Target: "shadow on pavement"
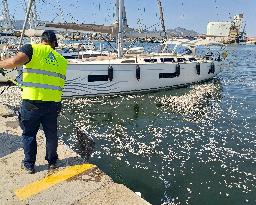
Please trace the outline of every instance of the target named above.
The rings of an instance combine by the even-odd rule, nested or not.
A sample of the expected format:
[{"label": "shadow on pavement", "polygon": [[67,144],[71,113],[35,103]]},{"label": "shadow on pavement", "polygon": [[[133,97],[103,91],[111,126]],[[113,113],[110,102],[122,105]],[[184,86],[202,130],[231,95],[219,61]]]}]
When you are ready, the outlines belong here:
[{"label": "shadow on pavement", "polygon": [[5,156],[10,154],[16,151],[21,148],[22,148],[22,137],[16,135],[12,135],[4,132],[5,133],[0,133],[0,142],[1,140],[0,147],[0,158],[5,157]]},{"label": "shadow on pavement", "polygon": [[[63,159],[57,161],[57,168],[59,168],[64,167],[77,165],[82,164],[88,163],[89,162],[83,159],[78,156],[76,157],[71,157]],[[35,167],[36,171],[36,172],[40,172],[43,171],[48,170],[48,165],[47,163],[43,165],[38,165]]]}]

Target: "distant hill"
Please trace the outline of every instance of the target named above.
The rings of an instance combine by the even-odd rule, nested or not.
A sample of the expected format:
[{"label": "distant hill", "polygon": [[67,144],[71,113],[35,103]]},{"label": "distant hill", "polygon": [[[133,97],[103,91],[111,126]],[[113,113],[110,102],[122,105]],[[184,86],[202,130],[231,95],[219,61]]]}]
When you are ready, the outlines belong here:
[{"label": "distant hill", "polygon": [[185,28],[178,27],[174,29],[169,29],[168,28],[167,33],[177,36],[195,36],[199,34],[199,33],[196,32],[192,30],[185,29]]}]

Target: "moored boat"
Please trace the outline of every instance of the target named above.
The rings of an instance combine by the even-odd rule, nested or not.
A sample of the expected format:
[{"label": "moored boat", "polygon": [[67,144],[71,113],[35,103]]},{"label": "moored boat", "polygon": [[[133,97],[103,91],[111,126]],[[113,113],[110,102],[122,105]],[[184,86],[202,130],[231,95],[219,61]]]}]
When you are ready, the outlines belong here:
[{"label": "moored boat", "polygon": [[[135,49],[135,54],[123,54],[124,15],[124,0],[118,0],[118,4],[119,21],[118,26],[119,28],[117,46],[118,55],[109,53],[103,55],[93,55],[90,50],[88,56],[85,52],[83,56],[88,57],[89,58],[75,59],[69,59],[69,63],[67,71],[67,77],[64,89],[64,97],[85,96],[110,95],[149,91],[182,86],[208,80],[214,77],[220,72],[223,65],[223,62],[220,55],[216,57],[211,56],[203,57],[196,56],[193,48],[188,48],[188,40],[177,44],[172,52],[162,50],[160,53],[155,53],[141,54],[142,47]],[[186,43],[186,49],[181,53],[179,53],[175,50]]]},{"label": "moored boat", "polygon": [[[67,72],[67,79],[64,91],[64,97],[79,96],[86,96],[109,95],[129,93],[140,92],[162,89],[190,84],[211,79],[219,73],[221,69],[222,63],[220,55],[216,58],[209,56],[206,58],[200,58],[195,56],[195,52],[187,47],[182,54],[178,54],[176,50],[179,46],[174,46],[174,50],[170,53],[156,53],[158,54],[123,55],[123,41],[125,18],[124,0],[117,0],[118,28],[119,26],[117,44],[118,52],[117,56],[110,55],[105,57],[73,60],[70,60]],[[165,29],[162,9],[161,12],[161,22],[164,32]],[[160,7],[161,9],[161,2],[158,0]],[[163,45],[162,48],[166,46],[167,45]]]},{"label": "moored boat", "polygon": [[112,59],[111,57],[97,58],[92,61],[89,58],[87,61],[75,60],[70,60],[68,68],[66,84],[64,90],[64,96],[68,97],[75,96],[85,96],[108,95],[141,92],[182,86],[199,82],[211,79],[219,73],[223,65],[223,61],[207,59],[199,59],[191,55],[176,56],[172,55],[162,54],[157,56],[149,55],[145,55],[138,58],[136,57],[130,57],[119,59]]}]

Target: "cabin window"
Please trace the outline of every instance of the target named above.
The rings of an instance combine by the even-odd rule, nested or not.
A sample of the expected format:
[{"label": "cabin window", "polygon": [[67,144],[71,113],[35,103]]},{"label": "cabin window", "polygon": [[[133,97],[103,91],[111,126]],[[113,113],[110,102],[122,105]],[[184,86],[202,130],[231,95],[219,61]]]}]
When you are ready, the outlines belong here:
[{"label": "cabin window", "polygon": [[154,63],[157,62],[157,59],[144,59],[144,62],[150,63]]},{"label": "cabin window", "polygon": [[177,58],[177,61],[180,62],[185,62],[187,60],[184,58]]},{"label": "cabin window", "polygon": [[189,60],[190,62],[197,61],[195,58],[189,58]]},{"label": "cabin window", "polygon": [[109,80],[109,76],[107,75],[88,75],[88,82],[104,81],[108,81]]},{"label": "cabin window", "polygon": [[160,58],[161,62],[175,62],[174,58]]},{"label": "cabin window", "polygon": [[159,77],[160,79],[163,78],[173,78],[177,77],[176,71],[175,73],[159,73]]}]

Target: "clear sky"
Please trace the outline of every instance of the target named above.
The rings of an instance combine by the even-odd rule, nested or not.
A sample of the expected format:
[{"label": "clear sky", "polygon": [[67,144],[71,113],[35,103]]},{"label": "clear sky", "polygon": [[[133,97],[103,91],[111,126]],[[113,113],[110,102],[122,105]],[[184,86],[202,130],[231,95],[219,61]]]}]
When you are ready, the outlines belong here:
[{"label": "clear sky", "polygon": [[[182,27],[194,30],[200,33],[206,33],[206,26],[209,21],[229,21],[235,14],[243,13],[245,18],[246,27],[246,31],[249,36],[256,36],[256,0],[162,0],[167,28],[171,28]],[[36,0],[37,4],[37,8],[40,20],[53,20],[60,22],[66,21],[69,22],[108,24],[112,23],[114,19],[115,7],[116,0]],[[159,10],[157,4],[157,0],[124,0],[127,12],[128,23],[131,27],[140,28],[150,27],[155,28],[154,24],[159,24]],[[23,5],[25,0],[8,0],[11,14],[16,19],[24,19],[25,14]]]}]

